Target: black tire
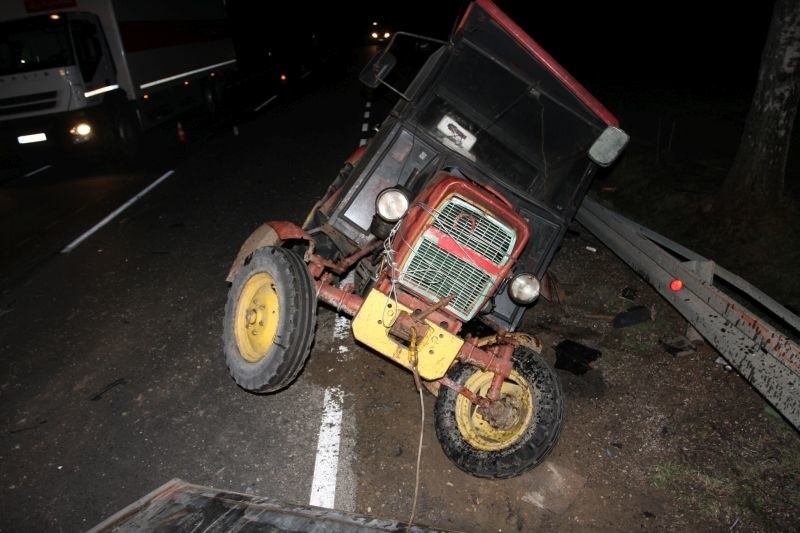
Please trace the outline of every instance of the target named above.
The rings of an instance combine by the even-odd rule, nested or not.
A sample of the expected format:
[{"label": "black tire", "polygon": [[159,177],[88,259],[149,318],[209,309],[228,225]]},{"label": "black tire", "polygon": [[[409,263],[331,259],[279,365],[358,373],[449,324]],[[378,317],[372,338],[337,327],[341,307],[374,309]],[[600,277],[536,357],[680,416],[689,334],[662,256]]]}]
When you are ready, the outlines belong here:
[{"label": "black tire", "polygon": [[308,357],[313,341],[316,319],[316,302],[314,284],[306,265],[297,253],[284,248],[265,247],[254,251],[234,277],[229,292],[225,310],[223,338],[226,361],[230,374],[238,385],[251,392],[262,393],[274,392],[289,385],[298,375]]},{"label": "black tire", "polygon": [[202,91],[202,95],[203,105],[208,115],[212,117],[216,116],[220,110],[220,105],[222,98],[221,90],[218,83],[214,80],[208,80],[203,84]]},{"label": "black tire", "polygon": [[[543,461],[553,448],[559,437],[564,420],[563,396],[559,380],[555,373],[539,355],[523,346],[515,350],[513,357],[514,374],[504,383],[504,390],[512,391],[511,396],[517,395],[530,400],[528,409],[519,409],[518,413],[527,412],[515,418],[508,430],[497,430],[475,411],[475,407],[463,396],[449,388],[441,386],[435,408],[435,426],[438,439],[446,455],[461,469],[475,476],[487,478],[506,478],[516,476],[531,469]],[[484,395],[493,374],[483,372],[474,366],[457,364],[448,373],[448,377],[458,383]],[[494,440],[495,435],[489,438],[485,428],[507,433]],[[514,384],[513,380],[525,383]]]},{"label": "black tire", "polygon": [[131,162],[139,155],[141,147],[141,139],[142,135],[141,128],[133,112],[124,109],[120,109],[114,113],[112,127],[112,150],[115,155],[122,158],[123,160]]}]

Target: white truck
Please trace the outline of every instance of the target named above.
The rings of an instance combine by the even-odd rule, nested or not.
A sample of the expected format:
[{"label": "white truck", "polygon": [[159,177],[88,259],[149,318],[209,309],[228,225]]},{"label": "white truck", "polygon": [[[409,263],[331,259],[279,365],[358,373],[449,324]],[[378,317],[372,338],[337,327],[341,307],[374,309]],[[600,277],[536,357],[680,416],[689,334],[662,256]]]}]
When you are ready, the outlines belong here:
[{"label": "white truck", "polygon": [[228,20],[224,0],[4,0],[0,5],[0,151],[7,153],[33,151],[46,147],[74,150],[98,149],[129,157],[137,152],[141,132],[175,117],[193,107],[204,105],[212,113],[219,103],[223,78],[235,71],[236,61],[233,42],[228,32]]}]

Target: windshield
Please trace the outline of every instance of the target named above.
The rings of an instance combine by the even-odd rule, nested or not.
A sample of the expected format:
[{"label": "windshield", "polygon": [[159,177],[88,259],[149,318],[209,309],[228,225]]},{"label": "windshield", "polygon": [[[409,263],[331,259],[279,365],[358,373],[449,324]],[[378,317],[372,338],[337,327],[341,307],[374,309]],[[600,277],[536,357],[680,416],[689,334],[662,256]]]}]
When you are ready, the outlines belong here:
[{"label": "windshield", "polygon": [[54,20],[48,15],[42,15],[28,18],[0,23],[0,75],[7,75],[72,65],[74,61],[70,39],[65,17],[60,17]]},{"label": "windshield", "polygon": [[489,16],[479,16],[480,6],[474,6],[455,39],[453,48],[427,94],[422,94],[415,113],[418,124],[445,145],[473,162],[513,188],[548,205],[559,207],[568,205],[586,173],[588,165],[587,150],[607,125],[557,75]]}]

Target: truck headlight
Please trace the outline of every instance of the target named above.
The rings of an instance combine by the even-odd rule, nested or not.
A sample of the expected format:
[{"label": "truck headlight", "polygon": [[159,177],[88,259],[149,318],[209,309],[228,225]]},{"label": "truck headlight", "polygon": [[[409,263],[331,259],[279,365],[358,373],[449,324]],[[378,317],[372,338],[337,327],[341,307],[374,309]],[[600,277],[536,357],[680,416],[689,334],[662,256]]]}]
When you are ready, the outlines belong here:
[{"label": "truck headlight", "polygon": [[540,295],[540,282],[534,275],[527,273],[522,273],[515,276],[511,281],[508,287],[508,291],[509,295],[514,302],[520,305],[527,305],[533,302]]},{"label": "truck headlight", "polygon": [[86,141],[91,137],[92,133],[92,128],[90,124],[86,122],[79,122],[72,127],[69,131],[73,138],[74,142],[78,143]]},{"label": "truck headlight", "polygon": [[387,188],[379,193],[376,200],[376,212],[382,219],[388,222],[396,222],[405,215],[409,208],[409,195],[404,191],[398,188]]}]

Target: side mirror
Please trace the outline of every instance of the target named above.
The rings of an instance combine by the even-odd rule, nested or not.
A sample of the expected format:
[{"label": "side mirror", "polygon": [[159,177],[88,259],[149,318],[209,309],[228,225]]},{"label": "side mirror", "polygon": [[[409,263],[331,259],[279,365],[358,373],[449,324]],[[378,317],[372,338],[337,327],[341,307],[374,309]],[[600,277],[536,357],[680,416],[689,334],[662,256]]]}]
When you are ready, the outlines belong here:
[{"label": "side mirror", "polygon": [[361,72],[359,76],[360,81],[371,88],[377,88],[385,79],[396,64],[396,58],[391,54],[384,50],[379,52],[373,56]]},{"label": "side mirror", "polygon": [[590,159],[599,165],[605,167],[611,165],[616,159],[628,143],[629,137],[627,133],[620,129],[615,127],[607,127],[591,146],[588,153]]}]

